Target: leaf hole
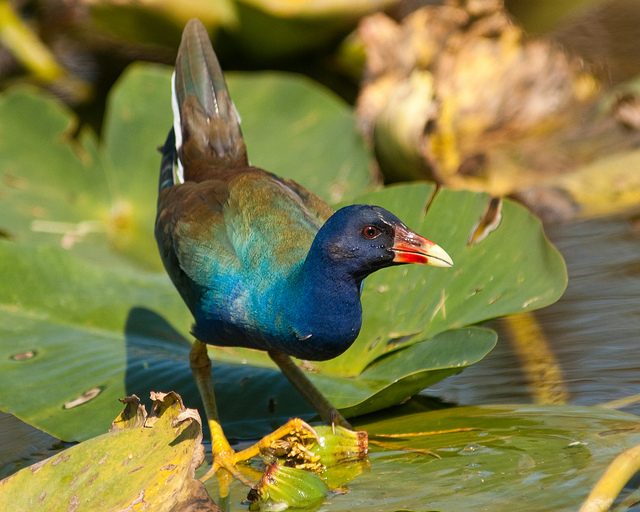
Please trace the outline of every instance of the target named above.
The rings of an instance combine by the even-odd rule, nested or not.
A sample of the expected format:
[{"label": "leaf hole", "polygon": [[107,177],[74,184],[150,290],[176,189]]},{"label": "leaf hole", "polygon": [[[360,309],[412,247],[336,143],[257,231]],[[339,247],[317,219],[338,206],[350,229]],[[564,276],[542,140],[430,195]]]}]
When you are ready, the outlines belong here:
[{"label": "leaf hole", "polygon": [[103,391],[104,387],[98,387],[89,390],[85,392],[79,397],[74,400],[65,403],[63,407],[65,409],[70,409],[76,407],[85,403],[91,400],[97,396]]},{"label": "leaf hole", "polygon": [[2,182],[6,187],[18,190],[24,190],[28,188],[29,182],[25,179],[21,177],[15,175],[9,172],[5,172],[2,177]]},{"label": "leaf hole", "polygon": [[19,361],[31,359],[37,355],[37,351],[35,350],[29,350],[24,352],[12,355],[11,358],[12,359],[16,361]]}]

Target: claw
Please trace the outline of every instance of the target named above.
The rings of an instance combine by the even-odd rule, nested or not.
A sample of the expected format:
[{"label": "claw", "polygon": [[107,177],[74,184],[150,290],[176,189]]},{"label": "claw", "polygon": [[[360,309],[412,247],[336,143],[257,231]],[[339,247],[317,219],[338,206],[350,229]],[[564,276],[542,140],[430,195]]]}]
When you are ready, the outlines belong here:
[{"label": "claw", "polygon": [[295,417],[272,433],[262,438],[259,442],[248,448],[238,452],[234,451],[228,443],[218,423],[213,421],[208,422],[212,433],[212,448],[214,460],[212,466],[200,480],[204,482],[216,474],[222,490],[223,486],[219,470],[224,469],[226,473],[231,475],[245,485],[252,487],[254,483],[243,475],[238,469],[237,464],[262,454],[270,458],[277,456],[285,456],[304,465],[309,465],[314,467],[319,464],[318,457],[309,451],[307,446],[319,442],[320,438],[314,428],[304,421]]},{"label": "claw", "polygon": [[290,421],[294,421],[298,422],[301,430],[303,429],[310,433],[312,437],[314,437],[316,441],[319,441],[320,439],[317,433],[314,428],[304,421],[300,419],[296,418],[296,419]]}]

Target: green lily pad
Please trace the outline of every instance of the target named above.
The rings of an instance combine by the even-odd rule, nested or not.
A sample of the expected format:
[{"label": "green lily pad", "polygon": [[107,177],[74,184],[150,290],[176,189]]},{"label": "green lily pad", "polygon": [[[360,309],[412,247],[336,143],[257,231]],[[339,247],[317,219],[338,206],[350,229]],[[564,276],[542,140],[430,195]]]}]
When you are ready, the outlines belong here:
[{"label": "green lily pad", "polygon": [[[475,510],[512,511],[516,504],[518,511],[577,510],[612,460],[626,449],[640,444],[640,423],[637,416],[594,407],[562,406],[499,406],[461,407],[425,412],[417,400],[400,408],[394,418],[387,412],[366,417],[356,424],[356,428],[366,430],[370,436],[370,468],[345,485],[347,492],[330,498],[322,507],[327,511],[367,511],[386,512]],[[239,503],[245,490],[238,484],[233,484],[230,503]],[[407,450],[427,450],[433,452],[435,456]],[[214,495],[215,485],[207,483],[207,489]],[[376,447],[375,442],[384,442],[385,448]],[[375,437],[381,434],[402,437]],[[423,433],[418,437],[401,435]],[[229,509],[241,511],[241,505]],[[466,428],[462,431],[437,433]]]},{"label": "green lily pad", "polygon": [[[161,268],[153,235],[159,155],[155,149],[162,142],[171,123],[168,67],[133,65],[110,94],[102,142],[86,130],[74,139],[75,118],[54,100],[20,88],[0,95],[0,222],[0,270],[0,408],[64,440],[84,440],[103,432],[118,411],[116,399],[134,393],[144,397],[151,389],[175,389],[191,407],[200,402],[188,365],[190,314]],[[345,356],[320,365],[308,375],[335,405],[351,416],[388,407],[479,360],[495,346],[495,332],[470,325],[488,318],[538,308],[557,300],[567,284],[563,260],[546,239],[539,222],[514,202],[503,201],[500,221],[485,231],[486,237],[469,243],[490,202],[488,195],[440,190],[426,184],[401,185],[356,196],[374,186],[367,147],[356,132],[352,112],[336,97],[305,79],[281,74],[232,75],[228,83],[241,116],[251,162],[295,179],[331,202],[373,202],[387,207],[450,253],[456,265],[450,269],[400,267],[382,271],[366,281],[363,294],[364,320],[361,336]],[[224,427],[231,436],[256,437],[294,415],[313,416],[265,354],[251,350],[210,348],[216,392]]]},{"label": "green lily pad", "polygon": [[335,97],[309,79],[301,76],[272,73],[255,73],[249,74],[227,73],[230,93],[241,116],[243,133],[252,165],[268,169],[277,169],[277,174],[295,180],[333,205],[373,188],[378,183],[372,172],[369,148],[356,128],[352,110]]},{"label": "green lily pad", "polygon": [[454,267],[446,269],[428,269],[413,265],[393,268],[373,275],[366,280],[363,295],[363,306],[366,316],[361,334],[357,341],[342,357],[320,365],[327,371],[344,374],[353,374],[362,371],[381,356],[425,340],[448,329],[456,329],[488,319],[522,311],[534,310],[557,301],[566,286],[566,268],[562,258],[546,239],[540,221],[519,205],[507,200],[502,201],[499,224],[479,242],[469,242],[489,205],[490,197],[483,193],[442,189],[432,198],[435,186],[423,183],[388,187],[357,198],[357,202],[378,204],[392,211],[411,227],[445,248],[454,261]]},{"label": "green lily pad", "polygon": [[189,510],[197,503],[199,510],[212,512],[218,509],[200,481],[194,479],[195,470],[204,461],[201,422],[196,410],[185,408],[179,396],[174,393],[154,395],[154,409],[149,417],[136,397],[127,398],[125,410],[114,422],[110,432],[68,449],[33,466],[24,469],[0,482],[0,500],[5,508],[20,510],[33,510],[37,508],[50,511],[89,510],[95,511],[132,510],[137,507],[150,512]]}]

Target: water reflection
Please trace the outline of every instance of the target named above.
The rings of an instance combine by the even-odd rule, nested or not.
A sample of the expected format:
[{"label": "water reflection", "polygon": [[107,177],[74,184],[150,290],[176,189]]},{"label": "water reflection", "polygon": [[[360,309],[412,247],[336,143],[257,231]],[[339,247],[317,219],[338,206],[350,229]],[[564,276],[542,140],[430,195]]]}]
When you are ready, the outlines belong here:
[{"label": "water reflection", "polygon": [[[547,235],[564,256],[568,267],[569,281],[567,291],[560,301],[536,313],[536,317],[548,338],[550,347],[559,361],[571,402],[582,405],[594,405],[640,393],[640,229],[637,221],[627,218],[580,221],[546,227]],[[494,321],[489,324],[500,332],[499,344],[483,361],[466,369],[463,373],[445,380],[429,389],[428,393],[459,404],[522,403],[532,402],[531,395],[510,345],[508,336],[501,327],[499,321]],[[640,403],[622,409],[640,415]]]},{"label": "water reflection", "polygon": [[46,433],[39,430],[23,422],[11,415],[0,411],[0,479],[4,478],[9,475],[40,460],[47,458],[70,445],[60,441]]}]

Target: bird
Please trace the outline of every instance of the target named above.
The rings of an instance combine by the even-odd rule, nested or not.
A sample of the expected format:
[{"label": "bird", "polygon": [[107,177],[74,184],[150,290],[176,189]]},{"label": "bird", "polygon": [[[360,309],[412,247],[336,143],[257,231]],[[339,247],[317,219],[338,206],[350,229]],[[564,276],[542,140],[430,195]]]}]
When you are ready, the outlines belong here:
[{"label": "bird", "polygon": [[[190,354],[190,365],[203,402],[211,435],[214,460],[210,473],[223,468],[247,484],[235,464],[258,454],[256,446],[236,453],[225,437],[217,413],[207,345],[265,350],[305,399],[315,408],[323,421],[350,427],[348,422],[313,385],[291,358],[318,361],[335,358],[349,348],[358,336],[362,322],[361,296],[363,279],[382,268],[411,263],[449,268],[454,262],[442,248],[408,228],[399,218],[380,206],[363,204],[350,205],[334,211],[326,202],[296,182],[250,165],[238,113],[230,97],[225,79],[206,30],[200,21],[192,18],[185,26],[171,82],[174,122],[162,150],[155,234],[163,265],[194,318],[192,333],[195,339]],[[260,442],[266,442],[294,430],[314,430],[306,423],[296,417]]]}]

